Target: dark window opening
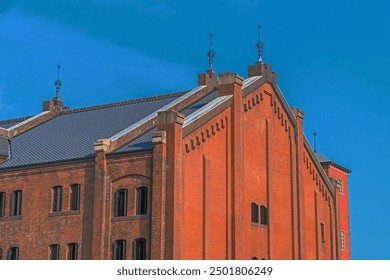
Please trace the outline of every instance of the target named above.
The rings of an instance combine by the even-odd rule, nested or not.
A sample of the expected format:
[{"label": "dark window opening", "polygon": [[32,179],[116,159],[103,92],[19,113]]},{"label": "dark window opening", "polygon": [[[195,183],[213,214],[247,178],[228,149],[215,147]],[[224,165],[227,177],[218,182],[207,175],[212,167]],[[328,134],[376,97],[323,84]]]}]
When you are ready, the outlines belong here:
[{"label": "dark window opening", "polygon": [[0,260],[2,260],[2,249],[0,247]]},{"label": "dark window opening", "polygon": [[259,205],[258,205],[255,203],[251,203],[251,219],[252,223],[258,223],[259,221]]},{"label": "dark window opening", "polygon": [[20,190],[16,191],[14,191],[11,196],[11,216],[16,216],[21,215],[22,211],[22,191]]},{"label": "dark window opening", "polygon": [[258,260],[258,258],[256,257],[252,257],[252,260]]},{"label": "dark window opening", "polygon": [[325,243],[325,230],[324,225],[322,222],[320,226],[321,226],[321,242],[324,243]]},{"label": "dark window opening", "polygon": [[135,239],[133,243],[133,260],[146,260],[146,240],[144,239]]},{"label": "dark window opening", "polygon": [[268,211],[267,207],[266,207],[262,205],[261,204],[260,210],[261,220],[261,224],[264,225],[268,225]]},{"label": "dark window opening", "polygon": [[71,190],[70,205],[70,210],[79,210],[80,206],[80,185],[78,184],[76,184],[71,186]]},{"label": "dark window opening", "polygon": [[113,260],[126,260],[126,241],[124,240],[118,240],[114,242],[113,247]]},{"label": "dark window opening", "polygon": [[125,189],[119,189],[121,190],[117,190],[115,194],[115,216],[127,216],[127,190]]},{"label": "dark window opening", "polygon": [[78,244],[76,243],[71,243],[69,244],[68,245],[68,260],[77,260],[78,256]]},{"label": "dark window opening", "polygon": [[17,247],[11,247],[8,251],[8,255],[7,259],[10,260],[18,260],[19,258],[19,248]]},{"label": "dark window opening", "polygon": [[60,246],[57,244],[54,244],[50,245],[50,260],[59,260]]},{"label": "dark window opening", "polygon": [[62,209],[62,187],[60,186],[56,186],[54,187],[53,188],[53,212],[60,212]]},{"label": "dark window opening", "polygon": [[4,217],[5,215],[5,205],[6,193],[4,192],[0,192],[0,217]]},{"label": "dark window opening", "polygon": [[139,187],[141,188],[137,188],[137,196],[136,210],[136,214],[139,215],[147,214],[147,188],[145,187]]}]

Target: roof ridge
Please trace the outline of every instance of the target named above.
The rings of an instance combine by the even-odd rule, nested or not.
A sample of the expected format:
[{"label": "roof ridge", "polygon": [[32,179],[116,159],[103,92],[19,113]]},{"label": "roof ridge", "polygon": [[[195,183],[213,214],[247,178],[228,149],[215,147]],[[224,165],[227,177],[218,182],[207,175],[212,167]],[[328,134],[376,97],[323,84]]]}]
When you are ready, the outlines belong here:
[{"label": "roof ridge", "polygon": [[21,122],[30,118],[34,116],[26,116],[24,117],[14,118],[12,119],[0,120],[0,126],[4,124],[7,124],[17,122]]},{"label": "roof ridge", "polygon": [[89,111],[98,110],[107,108],[111,108],[125,105],[142,103],[160,100],[176,97],[179,97],[183,95],[188,92],[189,92],[189,90],[185,90],[185,91],[174,92],[172,93],[162,94],[150,96],[139,98],[122,101],[91,106],[66,110],[61,112],[61,115],[68,114],[84,112]]}]

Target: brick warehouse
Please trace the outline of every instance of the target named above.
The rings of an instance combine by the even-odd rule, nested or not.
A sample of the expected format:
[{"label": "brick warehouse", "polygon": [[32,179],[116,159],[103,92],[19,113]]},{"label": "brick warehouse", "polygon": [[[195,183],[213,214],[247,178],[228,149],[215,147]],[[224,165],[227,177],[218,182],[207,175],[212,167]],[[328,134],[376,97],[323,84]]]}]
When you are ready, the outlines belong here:
[{"label": "brick warehouse", "polygon": [[36,116],[0,121],[0,258],[5,259],[350,259],[348,196],[348,170],[312,150],[303,133],[303,110],[290,108],[277,85],[277,77],[269,65],[260,61],[248,68],[248,79],[232,73],[217,74],[210,70],[198,76],[198,85],[194,90],[77,109],[66,108],[58,95],[52,100],[44,102],[43,111]]}]

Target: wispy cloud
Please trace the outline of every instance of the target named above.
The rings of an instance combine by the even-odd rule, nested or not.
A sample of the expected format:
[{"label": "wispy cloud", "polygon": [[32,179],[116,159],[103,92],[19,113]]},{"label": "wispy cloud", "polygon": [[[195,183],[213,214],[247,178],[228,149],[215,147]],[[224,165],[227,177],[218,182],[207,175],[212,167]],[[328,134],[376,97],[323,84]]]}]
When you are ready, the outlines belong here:
[{"label": "wispy cloud", "polygon": [[12,9],[0,16],[0,42],[7,42],[0,45],[0,69],[5,69],[3,80],[14,83],[6,92],[8,103],[23,106],[21,102],[15,101],[22,96],[27,108],[31,108],[31,104],[38,104],[36,108],[41,109],[41,101],[54,97],[54,88],[53,83],[56,76],[56,62],[61,62],[63,66],[61,74],[63,81],[62,93],[64,101],[74,107],[88,105],[133,98],[138,96],[185,89],[194,86],[194,78],[197,70],[189,66],[168,61],[128,47],[119,46],[103,40],[81,33],[70,28],[47,19],[33,17],[16,9]]}]

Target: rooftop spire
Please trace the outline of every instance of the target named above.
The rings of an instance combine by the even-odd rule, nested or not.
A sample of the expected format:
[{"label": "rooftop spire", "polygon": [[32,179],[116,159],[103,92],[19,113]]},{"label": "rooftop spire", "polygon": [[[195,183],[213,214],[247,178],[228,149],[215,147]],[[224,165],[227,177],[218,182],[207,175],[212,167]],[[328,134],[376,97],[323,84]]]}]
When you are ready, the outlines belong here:
[{"label": "rooftop spire", "polygon": [[213,34],[210,32],[209,36],[210,40],[210,48],[207,54],[207,55],[209,59],[209,67],[208,71],[213,72],[213,59],[215,55],[215,53],[212,49],[212,42]]},{"label": "rooftop spire", "polygon": [[58,63],[57,68],[58,68],[57,72],[58,76],[57,74],[57,79],[54,84],[56,87],[56,95],[54,99],[52,99],[56,101],[60,100],[60,88],[62,84],[61,80],[60,79],[60,71],[61,65],[62,64]]},{"label": "rooftop spire", "polygon": [[316,144],[317,144],[316,141],[317,133],[315,128],[314,131],[312,135],[314,136],[314,152],[317,153]]},{"label": "rooftop spire", "polygon": [[258,51],[258,63],[261,63],[262,61],[262,53],[264,45],[263,44],[261,41],[261,30],[262,24],[261,26],[260,21],[257,26],[258,28],[258,42],[256,43],[256,47]]}]

